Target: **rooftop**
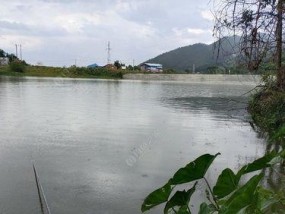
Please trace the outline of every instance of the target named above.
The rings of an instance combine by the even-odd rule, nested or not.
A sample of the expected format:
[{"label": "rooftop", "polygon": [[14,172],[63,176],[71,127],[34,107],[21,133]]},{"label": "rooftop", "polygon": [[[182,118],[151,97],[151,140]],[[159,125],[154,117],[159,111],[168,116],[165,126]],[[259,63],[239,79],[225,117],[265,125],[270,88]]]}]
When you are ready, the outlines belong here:
[{"label": "rooftop", "polygon": [[141,65],[146,65],[152,67],[162,67],[162,64],[152,63],[144,63]]}]

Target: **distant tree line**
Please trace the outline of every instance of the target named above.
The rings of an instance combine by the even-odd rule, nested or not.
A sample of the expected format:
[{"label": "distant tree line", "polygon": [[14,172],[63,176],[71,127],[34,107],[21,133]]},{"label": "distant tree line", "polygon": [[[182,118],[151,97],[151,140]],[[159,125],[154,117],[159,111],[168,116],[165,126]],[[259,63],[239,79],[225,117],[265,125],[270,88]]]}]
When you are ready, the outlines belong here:
[{"label": "distant tree line", "polygon": [[27,65],[28,65],[24,60],[20,60],[16,55],[12,54],[10,54],[1,49],[0,50],[0,57],[3,57],[8,58],[9,62],[9,67],[11,71],[16,72],[21,72],[21,73],[25,71]]},{"label": "distant tree line", "polygon": [[17,56],[13,54],[10,54],[1,49],[0,50],[0,57],[7,57],[8,58],[10,63],[15,60],[19,60]]},{"label": "distant tree line", "polygon": [[118,60],[117,60],[115,61],[114,62],[114,66],[118,69],[123,69],[124,67],[124,70],[132,71],[133,70],[139,71],[140,69],[140,67],[138,66],[134,66],[130,65],[126,66],[126,64],[122,63]]}]

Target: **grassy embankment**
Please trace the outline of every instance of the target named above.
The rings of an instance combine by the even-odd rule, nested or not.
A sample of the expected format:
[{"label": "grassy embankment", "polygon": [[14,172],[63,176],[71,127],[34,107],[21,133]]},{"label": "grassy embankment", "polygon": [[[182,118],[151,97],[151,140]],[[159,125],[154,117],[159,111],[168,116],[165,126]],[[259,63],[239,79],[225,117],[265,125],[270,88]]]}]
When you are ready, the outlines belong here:
[{"label": "grassy embankment", "polygon": [[254,95],[249,103],[249,111],[255,124],[257,125],[261,132],[265,133],[268,135],[270,143],[276,142],[281,147],[285,148],[285,91],[279,90],[276,86],[276,81],[274,77],[269,75],[264,77],[265,85]]},{"label": "grassy embankment", "polygon": [[64,67],[57,67],[35,66],[26,66],[20,71],[16,71],[9,66],[1,66],[0,69],[0,76],[10,76],[21,77],[25,76],[42,77],[55,77],[78,78],[90,78],[113,79],[122,79],[123,74],[122,71],[116,70],[110,70],[103,68],[94,68],[76,67],[74,66],[66,68]]}]

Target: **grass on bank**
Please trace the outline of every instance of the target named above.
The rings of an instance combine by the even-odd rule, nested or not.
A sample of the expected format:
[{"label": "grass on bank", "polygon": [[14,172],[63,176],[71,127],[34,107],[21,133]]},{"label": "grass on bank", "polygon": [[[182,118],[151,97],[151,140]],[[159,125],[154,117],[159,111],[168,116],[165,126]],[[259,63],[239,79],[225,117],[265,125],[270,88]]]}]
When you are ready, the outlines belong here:
[{"label": "grass on bank", "polygon": [[[105,68],[96,68],[78,67],[74,66],[68,67],[57,67],[37,66],[25,65],[21,63],[17,62],[13,62],[6,66],[0,66],[0,76],[7,76],[22,77],[26,76],[41,77],[55,77],[78,78],[90,78],[113,79],[122,79],[124,74],[130,73],[153,74],[148,72],[143,72],[139,70],[117,70]],[[162,74],[173,74],[177,73],[176,71],[167,69]]]},{"label": "grass on bank", "polygon": [[91,78],[114,79],[122,79],[123,75],[122,71],[118,70],[110,70],[103,68],[94,68],[78,67],[72,66],[67,68],[65,67],[53,67],[39,66],[21,65],[13,67],[14,66],[10,64],[9,66],[1,66],[0,69],[0,75],[5,76],[14,76],[21,77],[25,76],[42,77],[55,77],[78,78]]}]

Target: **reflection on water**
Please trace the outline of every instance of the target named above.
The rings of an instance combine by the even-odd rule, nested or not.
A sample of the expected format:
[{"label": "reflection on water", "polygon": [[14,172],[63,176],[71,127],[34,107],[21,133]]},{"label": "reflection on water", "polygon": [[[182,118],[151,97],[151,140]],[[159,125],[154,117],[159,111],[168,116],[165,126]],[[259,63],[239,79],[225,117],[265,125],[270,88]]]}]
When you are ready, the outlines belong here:
[{"label": "reflection on water", "polygon": [[204,110],[208,110],[220,119],[225,118],[223,119],[228,119],[229,117],[243,119],[245,118],[247,103],[248,98],[243,96],[237,97],[182,97],[167,99],[163,100],[166,106],[169,106],[177,109],[200,112]]},{"label": "reflection on water", "polygon": [[[67,213],[71,214],[86,213],[140,213],[140,205],[147,194],[167,181],[170,176],[180,167],[204,153],[222,153],[206,176],[213,184],[221,167],[230,167],[237,169],[241,165],[263,154],[265,149],[263,139],[259,139],[246,120],[247,114],[245,110],[246,97],[239,97],[252,88],[247,86],[167,83],[158,82],[154,83],[125,81],[79,80],[61,79],[14,78],[0,78],[0,212],[31,214],[40,212],[31,163],[36,162],[37,169],[49,203],[52,213]],[[202,196],[198,193],[194,198],[194,213]],[[160,213],[156,209],[151,213]]]}]

